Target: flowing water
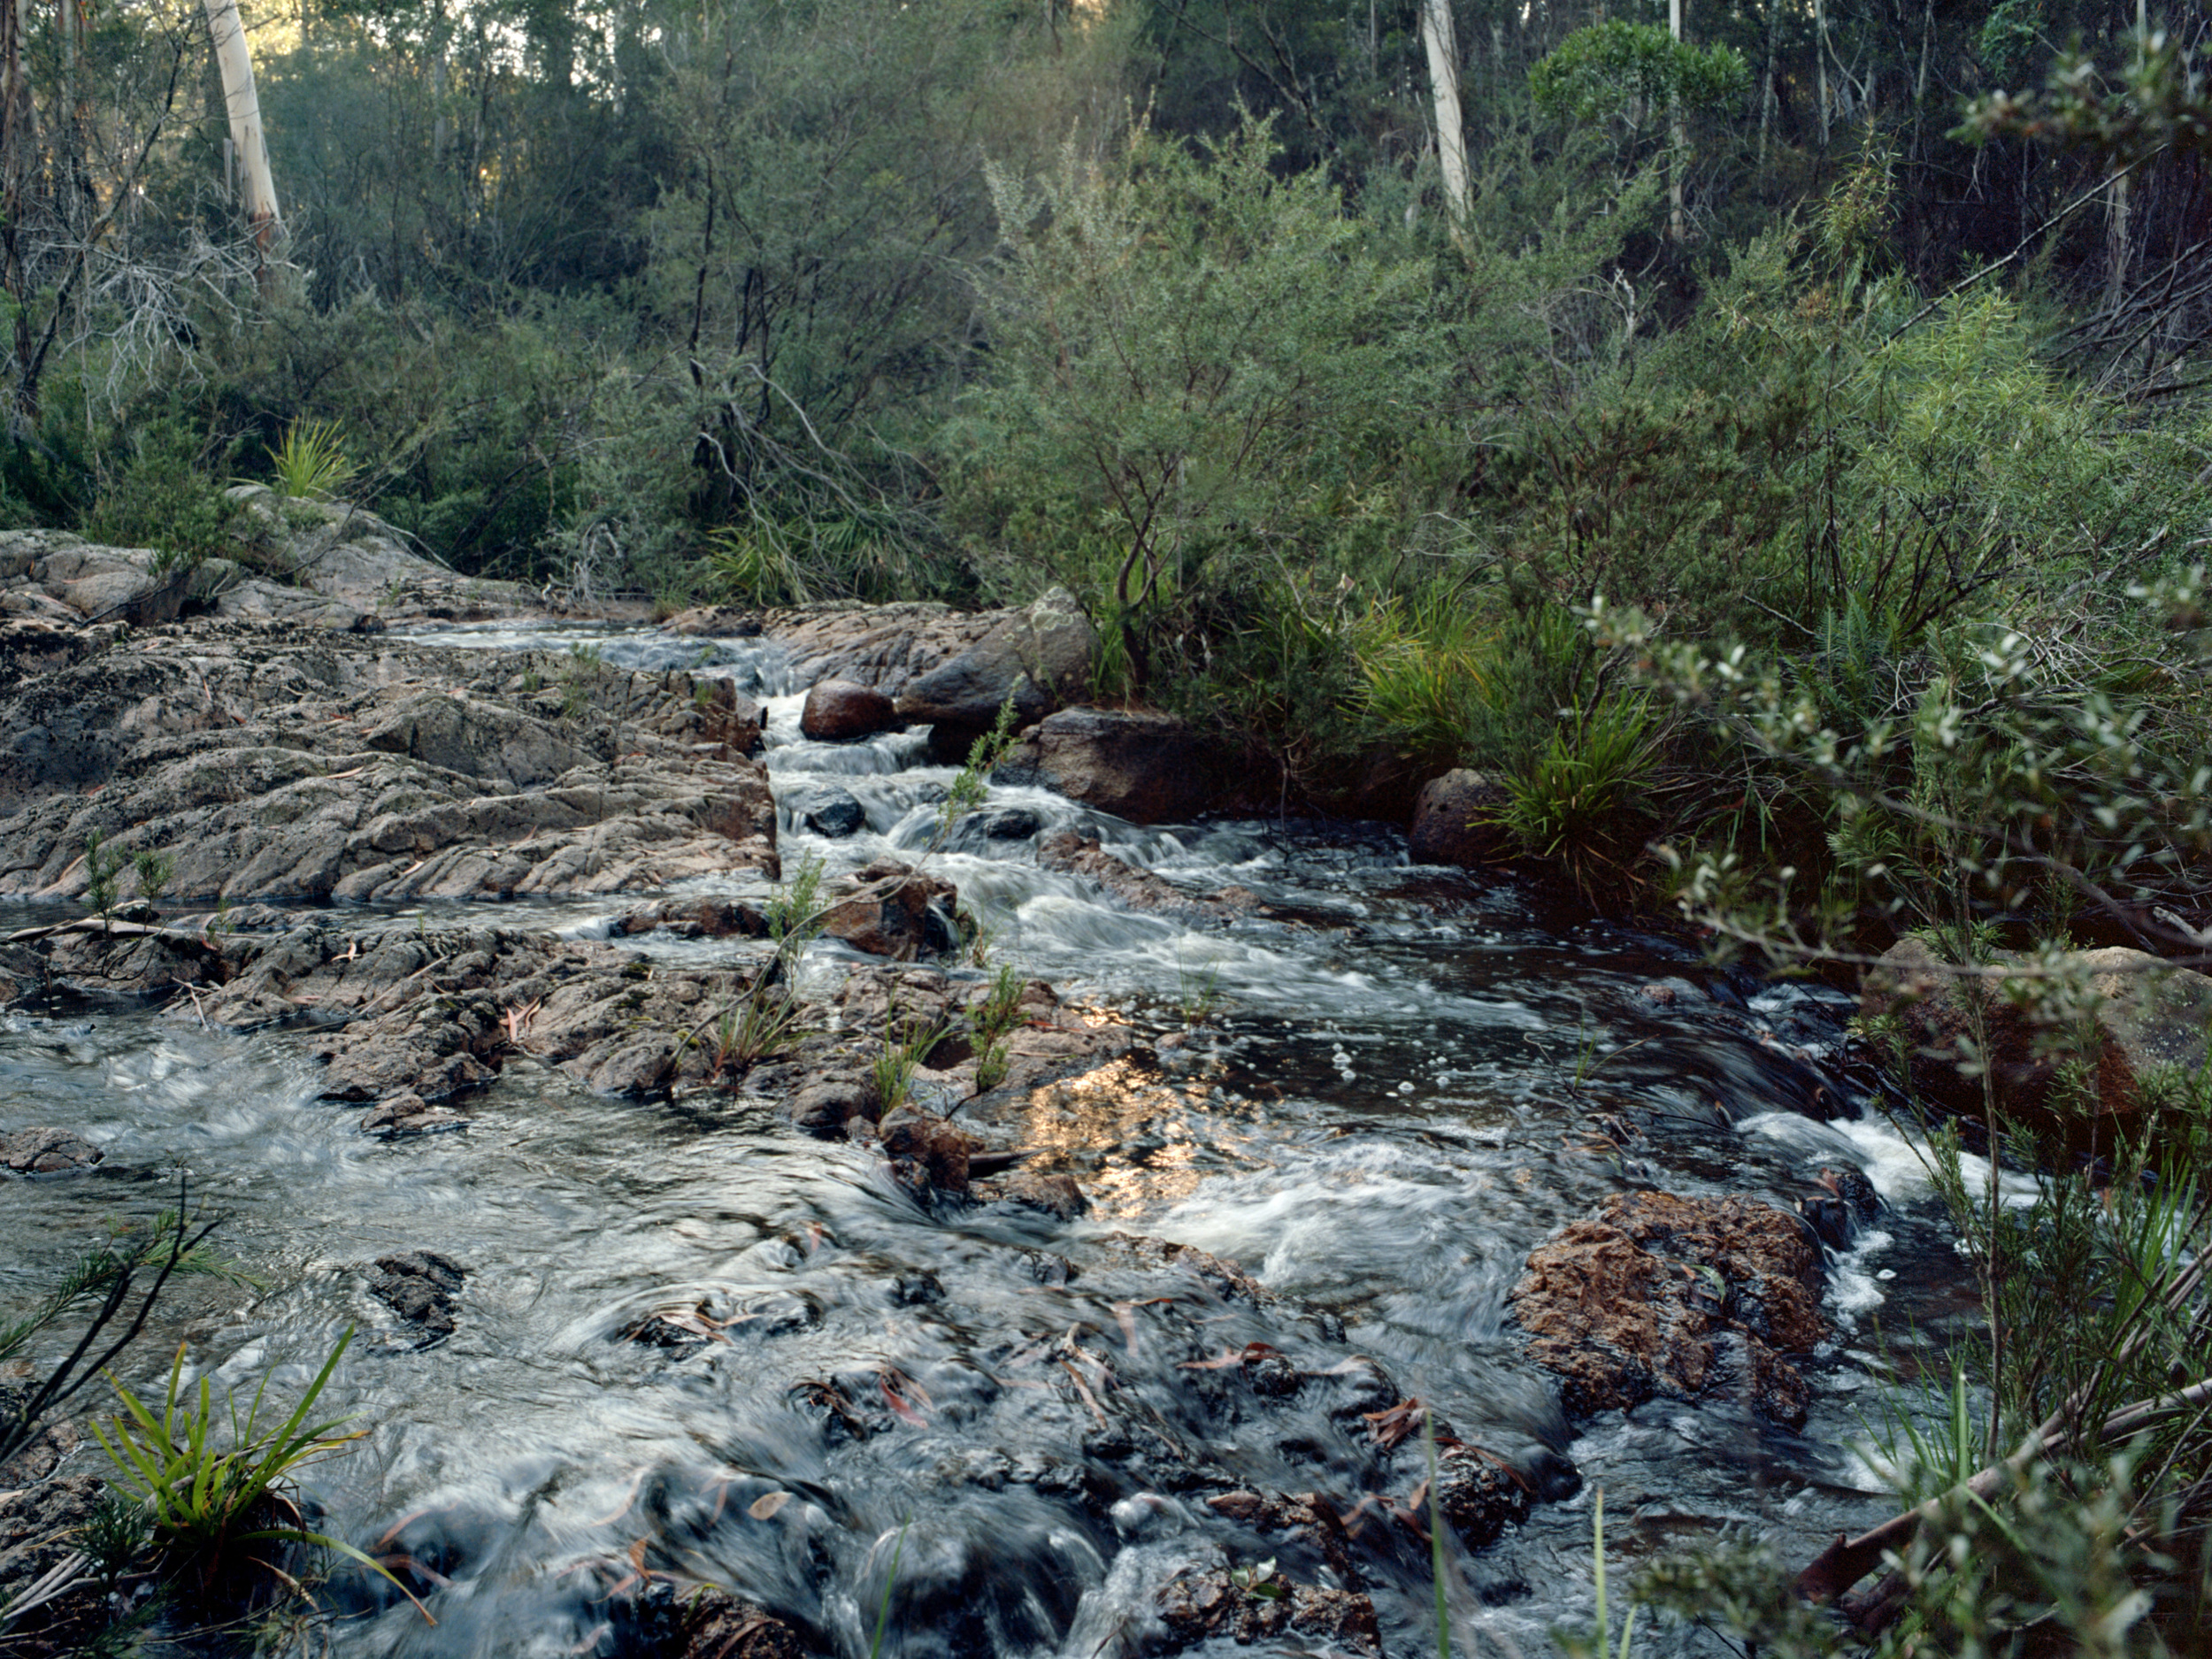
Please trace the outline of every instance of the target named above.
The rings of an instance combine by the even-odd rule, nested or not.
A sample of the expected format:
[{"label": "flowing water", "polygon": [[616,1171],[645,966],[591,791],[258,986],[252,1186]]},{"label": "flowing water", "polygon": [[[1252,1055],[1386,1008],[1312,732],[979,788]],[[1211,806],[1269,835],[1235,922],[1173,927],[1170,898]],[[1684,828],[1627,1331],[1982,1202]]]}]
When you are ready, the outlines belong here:
[{"label": "flowing water", "polygon": [[[1560,919],[1509,883],[1408,864],[1402,836],[1379,827],[1232,822],[1137,829],[1033,788],[1001,788],[931,862],[994,928],[996,956],[1170,1044],[1040,1102],[1022,1129],[1094,1202],[1082,1222],[916,1202],[869,1150],[798,1137],[762,1106],[711,1095],[651,1104],[594,1098],[549,1070],[511,1064],[462,1133],[389,1143],[360,1135],[292,1037],[227,1035],[143,1012],[73,1010],[0,1024],[0,1092],[10,1118],[74,1128],[107,1154],[90,1175],[0,1183],[0,1312],[14,1311],[114,1220],[157,1213],[186,1173],[251,1287],[196,1279],[165,1305],[162,1335],[198,1373],[291,1396],[351,1325],[357,1333],[324,1403],[358,1414],[365,1438],[312,1481],[325,1527],[396,1561],[438,1620],[346,1583],[327,1638],[342,1655],[607,1654],[632,1650],[636,1568],[730,1586],[859,1659],[891,1587],[887,1654],[1097,1657],[1142,1640],[1151,1594],[1179,1568],[1274,1555],[1302,1581],[1327,1568],[1219,1517],[1201,1500],[1226,1483],[1323,1494],[1357,1522],[1360,1565],[1394,1655],[1435,1651],[1427,1545],[1366,1494],[1406,1495],[1419,1479],[1419,1441],[1387,1453],[1358,1413],[1379,1402],[1373,1367],[1538,1479],[1550,1501],[1452,1572],[1462,1642],[1534,1655],[1589,1609],[1591,1500],[1605,1488],[1613,1568],[1741,1528],[1796,1559],[1887,1512],[1880,1485],[1851,1451],[1888,1367],[1968,1316],[1962,1271],[1906,1142],[1871,1115],[1840,1059],[1844,998],[1711,971],[1678,944],[1632,928]],[[1794,1435],[1725,1405],[1653,1404],[1571,1431],[1505,1326],[1505,1296],[1532,1243],[1627,1187],[1795,1199],[1824,1164],[1867,1168],[1891,1205],[1830,1278],[1837,1339],[1809,1363],[1812,1418]],[[618,665],[701,667],[766,697],[787,870],[812,855],[835,871],[928,845],[952,771],[923,764],[919,733],[833,747],[798,736],[798,695],[773,646],[567,633]],[[1258,893],[1270,914],[1210,926],[1134,913],[1035,860],[1037,832],[1073,826],[1193,893],[1233,881]],[[455,1336],[426,1348],[366,1292],[374,1257],[419,1248],[467,1265]],[[1128,1234],[1174,1240],[1238,1263],[1280,1300],[1202,1297],[1132,1257]],[[502,923],[601,934],[626,902],[486,908]],[[715,1340],[676,1349],[626,1340],[642,1317],[673,1304],[727,1322]],[[1259,1340],[1282,1349],[1304,1379],[1270,1394],[1212,1360]],[[834,841],[797,819],[831,785],[859,803],[865,826]],[[492,649],[549,642],[542,630],[442,634]],[[739,946],[652,936],[640,949],[697,960]],[[170,1351],[149,1340],[134,1362],[150,1378]],[[860,959],[820,945],[810,974]]]}]

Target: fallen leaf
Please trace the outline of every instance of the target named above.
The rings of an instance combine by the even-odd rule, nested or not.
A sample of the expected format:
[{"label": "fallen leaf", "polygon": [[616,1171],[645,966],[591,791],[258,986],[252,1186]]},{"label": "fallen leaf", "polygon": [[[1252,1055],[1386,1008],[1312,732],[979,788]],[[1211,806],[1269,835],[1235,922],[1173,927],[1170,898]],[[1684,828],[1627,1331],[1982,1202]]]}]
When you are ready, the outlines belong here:
[{"label": "fallen leaf", "polygon": [[766,1521],[772,1518],[794,1496],[789,1491],[777,1490],[764,1494],[748,1506],[748,1514],[756,1520]]}]

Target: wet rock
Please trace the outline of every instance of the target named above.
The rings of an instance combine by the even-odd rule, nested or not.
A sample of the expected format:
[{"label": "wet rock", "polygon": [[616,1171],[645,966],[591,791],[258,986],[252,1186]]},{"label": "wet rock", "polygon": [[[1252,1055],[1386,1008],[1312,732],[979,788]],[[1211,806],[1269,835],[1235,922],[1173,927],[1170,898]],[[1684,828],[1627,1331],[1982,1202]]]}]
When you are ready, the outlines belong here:
[{"label": "wet rock", "polygon": [[1045,1213],[1064,1223],[1071,1222],[1088,1213],[1091,1206],[1074,1179],[1064,1173],[1017,1170],[1008,1174],[973,1183],[974,1196],[987,1202],[1002,1202]]},{"label": "wet rock", "polygon": [[1010,695],[1014,699],[1018,725],[1029,725],[1087,691],[1097,644],[1096,634],[1071,592],[1056,587],[1019,611],[1007,617],[972,647],[945,664],[907,680],[897,695],[898,716],[973,735],[991,727]]},{"label": "wet rock", "polygon": [[[80,1532],[93,1517],[105,1490],[103,1481],[88,1474],[67,1474],[43,1479],[22,1488],[0,1491],[0,1609],[16,1600],[77,1549]],[[88,1579],[73,1592],[30,1613],[25,1620],[11,1624],[5,1633],[6,1652],[24,1656],[83,1653],[104,1624],[97,1591]]]},{"label": "wet rock", "polygon": [[1480,1548],[1496,1540],[1507,1527],[1526,1519],[1530,1505],[1530,1486],[1516,1470],[1481,1450],[1462,1444],[1440,1448],[1436,1468],[1436,1496],[1446,1521],[1469,1548]]},{"label": "wet rock", "polygon": [[825,678],[841,679],[895,695],[907,682],[947,663],[1003,625],[1012,613],[1002,611],[964,614],[935,603],[907,603],[873,606],[842,601],[769,611],[759,618],[764,631],[787,651],[794,683],[808,684]]},{"label": "wet rock", "polygon": [[1511,836],[1494,821],[1493,815],[1506,798],[1503,788],[1479,772],[1456,768],[1425,783],[1417,797],[1409,837],[1409,855],[1415,863],[1471,867],[1498,862],[1511,856],[1515,849]]},{"label": "wet rock", "polygon": [[880,1098],[872,1079],[857,1073],[823,1079],[798,1091],[785,1102],[784,1111],[793,1125],[824,1138],[847,1135],[855,1118],[873,1125],[880,1113]]},{"label": "wet rock", "polygon": [[1380,1653],[1379,1629],[1371,1601],[1363,1593],[1294,1584],[1273,1577],[1256,1586],[1239,1585],[1227,1567],[1183,1572],[1160,1592],[1156,1606],[1174,1648],[1191,1646],[1221,1635],[1243,1645],[1297,1636],[1325,1644],[1321,1652],[1372,1655]]},{"label": "wet rock", "polygon": [[574,666],[545,661],[548,690],[507,692],[515,668],[487,653],[457,652],[286,628],[202,622],[127,635],[102,634],[0,686],[0,893],[80,897],[88,880],[81,849],[96,829],[120,855],[152,850],[173,860],[168,891],[180,899],[272,897],[369,901],[588,893],[664,887],[692,876],[776,871],[773,805],[761,769],[711,743],[687,674],[638,675],[602,669],[563,689]]},{"label": "wet rock", "polygon": [[1041,867],[1089,878],[1131,908],[1194,920],[1225,920],[1258,909],[1257,896],[1240,886],[1227,884],[1204,895],[1187,894],[1149,872],[1141,870],[1103,849],[1099,841],[1068,830],[1046,836],[1038,848],[1038,862]]},{"label": "wet rock", "polygon": [[695,680],[691,689],[692,702],[700,717],[698,734],[700,741],[720,745],[725,751],[721,759],[757,754],[759,750],[765,723],[765,711],[761,706],[739,694],[733,680],[715,675]]},{"label": "wet rock", "polygon": [[762,634],[763,624],[759,613],[737,607],[718,605],[694,608],[678,613],[661,623],[662,632],[681,637],[700,637],[752,638]]},{"label": "wet rock", "polygon": [[956,942],[950,919],[957,901],[953,885],[888,857],[876,860],[851,877],[846,896],[841,897],[823,920],[824,933],[868,954],[904,961],[949,949]]},{"label": "wet rock", "polygon": [[[446,1106],[431,1104],[411,1090],[404,1090],[375,1102],[365,1115],[359,1126],[363,1133],[396,1136],[419,1134],[462,1126],[467,1120],[462,1113]],[[457,1090],[482,1079],[472,1070],[449,1074],[461,1079],[453,1085]]]},{"label": "wet rock", "polygon": [[21,1129],[0,1136],[0,1166],[20,1174],[51,1174],[89,1168],[104,1160],[102,1150],[79,1135],[61,1128],[49,1126]]},{"label": "wet rock", "polygon": [[629,937],[664,929],[683,938],[765,938],[770,931],[765,915],[755,907],[740,902],[707,898],[695,900],[666,901],[648,904],[626,913],[613,924],[611,931]]},{"label": "wet rock", "polygon": [[1341,1579],[1357,1582],[1350,1543],[1340,1518],[1326,1499],[1311,1493],[1294,1496],[1241,1488],[1206,1498],[1206,1506],[1219,1517],[1259,1533],[1282,1536],[1303,1547]]},{"label": "wet rock", "polygon": [[456,1330],[455,1299],[465,1280],[468,1270],[449,1257],[433,1251],[411,1251],[377,1259],[378,1274],[369,1286],[370,1293],[390,1307],[400,1318],[420,1328],[430,1339],[449,1336]]},{"label": "wet rock", "polygon": [[674,1659],[804,1659],[818,1647],[806,1640],[796,1629],[756,1605],[719,1588],[712,1588],[682,1597],[677,1627],[680,1640],[664,1650]]},{"label": "wet rock", "polygon": [[1526,1271],[1509,1294],[1509,1305],[1536,1359],[1558,1377],[1563,1406],[1576,1418],[1609,1409],[1630,1409],[1658,1394],[1686,1401],[1709,1394],[1735,1398],[1777,1422],[1800,1427],[1806,1406],[1803,1384],[1781,1354],[1810,1350],[1826,1333],[1818,1302],[1823,1274],[1819,1251],[1798,1217],[1754,1201],[1687,1199],[1655,1192],[1610,1198],[1596,1219],[1574,1222],[1529,1255]]},{"label": "wet rock", "polygon": [[1233,770],[1226,755],[1179,718],[1164,713],[1078,707],[1054,712],[1038,726],[1033,735],[1034,762],[1042,782],[1068,798],[1140,825],[1183,820],[1226,803],[1233,796]]},{"label": "wet rock", "polygon": [[1974,1038],[1979,1002],[1980,1044],[2001,1110],[2015,1120],[2062,1138],[2078,1153],[2109,1149],[2114,1130],[2137,1120],[2144,1110],[2147,1077],[2175,1068],[2193,1071],[2206,1062],[2208,1023],[2212,1023],[2212,977],[2187,969],[2172,969],[2142,951],[2116,947],[2074,953],[2064,959],[2094,1003],[2093,1032],[2084,1057],[2094,1071],[2086,1099],[2060,1087],[2063,1053],[2050,1040],[2061,1034],[2034,1022],[1998,981],[1961,979],[1918,937],[1909,935],[1888,949],[1867,975],[1862,992],[1862,1015],[1898,1018],[1909,1042],[1911,1079],[1917,1093],[1953,1111],[1978,1115],[1984,1108],[1982,1079],[1961,1074],[1961,1041]]},{"label": "wet rock", "polygon": [[1114,1233],[1106,1235],[1098,1242],[1122,1254],[1133,1263],[1155,1271],[1171,1271],[1194,1275],[1224,1301],[1240,1301],[1255,1310],[1268,1308],[1276,1301],[1273,1294],[1233,1264],[1192,1246],[1156,1237]]},{"label": "wet rock", "polygon": [[976,1144],[968,1135],[941,1119],[918,1114],[887,1120],[879,1126],[883,1148],[903,1184],[918,1190],[927,1189],[947,1196],[964,1196],[969,1190],[971,1155]]},{"label": "wet rock", "polygon": [[816,786],[799,792],[790,804],[794,818],[801,827],[828,839],[845,839],[866,827],[866,813],[858,800],[848,791],[834,786]]},{"label": "wet rock", "polygon": [[835,741],[867,737],[895,727],[899,723],[891,698],[873,687],[841,679],[819,681],[808,691],[803,708],[800,725],[803,734],[815,741]]}]

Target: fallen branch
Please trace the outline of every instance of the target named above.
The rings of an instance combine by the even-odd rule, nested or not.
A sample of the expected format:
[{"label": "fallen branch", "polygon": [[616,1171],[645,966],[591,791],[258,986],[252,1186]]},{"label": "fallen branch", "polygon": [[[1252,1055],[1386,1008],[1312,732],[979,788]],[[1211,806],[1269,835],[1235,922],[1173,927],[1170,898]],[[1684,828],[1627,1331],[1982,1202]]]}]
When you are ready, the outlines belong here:
[{"label": "fallen branch", "polygon": [[[2059,1454],[2078,1440],[2066,1428],[2067,1412],[2062,1410],[2042,1424],[2010,1456],[1978,1472],[1966,1482],[1851,1540],[1840,1536],[1801,1571],[1794,1584],[1800,1596],[1816,1602],[1831,1601],[1879,1566],[1889,1553],[1905,1548],[1924,1524],[1937,1517],[1947,1505],[1961,1495],[1985,1504],[2035,1461]],[[2122,1439],[2167,1416],[2212,1403],[2212,1376],[2175,1393],[2127,1406],[2108,1416],[2086,1440],[2088,1446],[2101,1446]]]}]

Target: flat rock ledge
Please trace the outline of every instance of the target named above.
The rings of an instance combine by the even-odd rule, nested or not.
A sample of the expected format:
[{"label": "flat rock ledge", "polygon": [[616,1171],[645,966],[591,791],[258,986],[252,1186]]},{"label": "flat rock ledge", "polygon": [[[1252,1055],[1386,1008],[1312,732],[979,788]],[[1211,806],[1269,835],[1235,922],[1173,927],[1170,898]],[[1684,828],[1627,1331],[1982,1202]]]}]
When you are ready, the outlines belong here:
[{"label": "flat rock ledge", "polygon": [[692,876],[777,872],[774,809],[764,772],[748,753],[758,743],[758,712],[719,683],[680,673],[627,673],[546,652],[494,656],[280,626],[201,623],[149,629],[51,628],[16,622],[0,630],[0,895],[78,898],[91,883],[85,848],[96,831],[123,860],[119,892],[139,892],[138,853],[167,862],[166,894],[179,899],[402,900],[588,894],[657,888]]},{"label": "flat rock ledge", "polygon": [[1824,1271],[1822,1253],[1802,1219],[1756,1200],[1685,1198],[1661,1193],[1632,1193],[1609,1198],[1596,1218],[1576,1221],[1532,1252],[1508,1301],[1533,1359],[1555,1374],[1567,1414],[1580,1420],[1609,1409],[1631,1409],[1652,1399],[1735,1399],[1759,1417],[1790,1428],[1802,1427],[1810,1397],[1803,1378],[1784,1356],[1810,1351],[1827,1333],[1820,1306]]}]

